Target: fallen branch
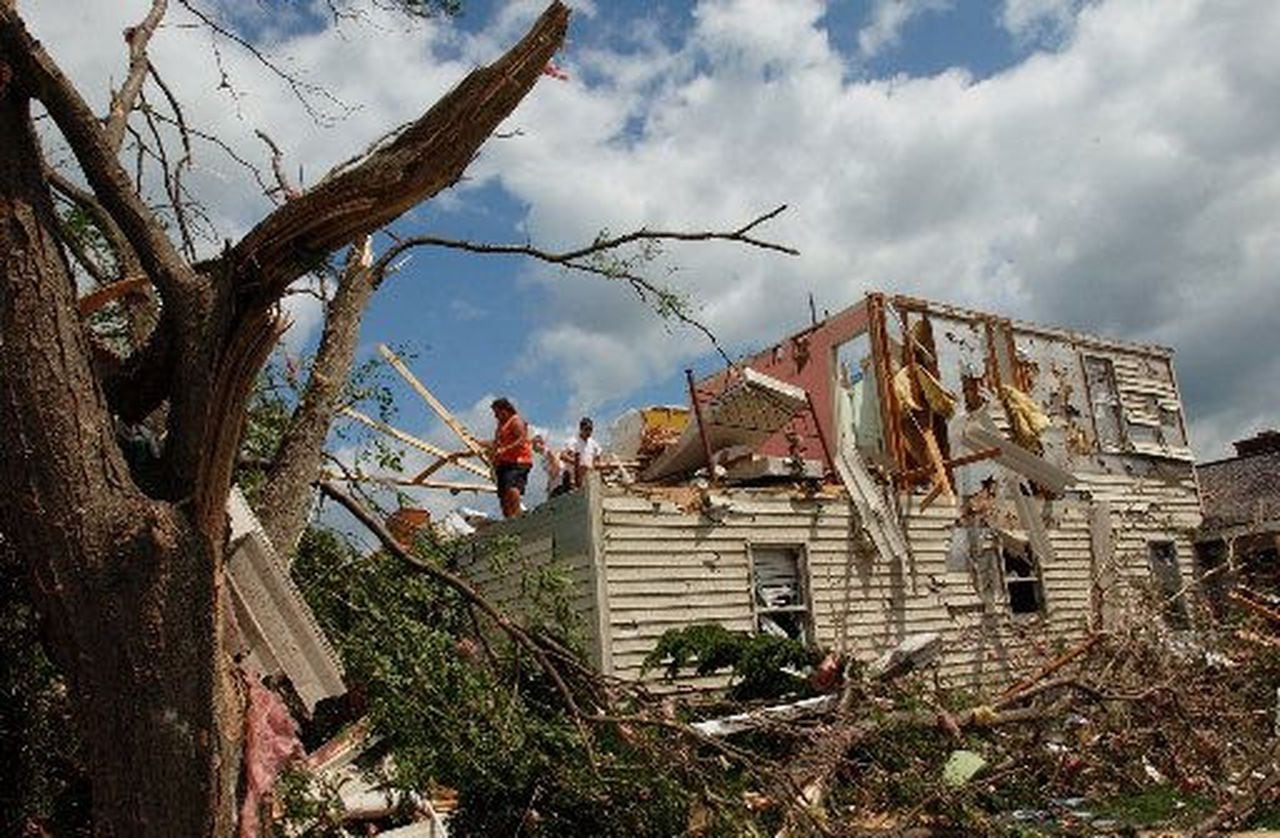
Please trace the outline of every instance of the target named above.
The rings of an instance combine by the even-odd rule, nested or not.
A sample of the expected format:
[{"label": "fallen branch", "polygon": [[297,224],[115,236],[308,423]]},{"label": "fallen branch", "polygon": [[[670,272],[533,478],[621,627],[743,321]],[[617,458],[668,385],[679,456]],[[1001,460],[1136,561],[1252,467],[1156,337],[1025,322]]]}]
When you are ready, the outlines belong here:
[{"label": "fallen branch", "polygon": [[379,540],[384,550],[409,565],[451,588],[483,613],[516,644],[530,653],[544,673],[553,684],[577,726],[589,755],[592,749],[590,735],[585,723],[586,719],[567,684],[542,647],[535,638],[514,622],[465,580],[450,571],[414,556],[401,545],[384,525],[357,500],[332,482],[325,481],[317,484],[322,493],[339,503]]},{"label": "fallen branch", "polygon": [[1239,823],[1246,818],[1276,789],[1280,786],[1280,768],[1273,765],[1272,769],[1264,778],[1251,788],[1218,809],[1214,814],[1197,825],[1190,833],[1193,837],[1218,833]]},{"label": "fallen branch", "polygon": [[1101,640],[1102,634],[1091,634],[1076,646],[1051,661],[1035,673],[1005,690],[1000,696],[1001,701],[1011,699],[1038,683],[1092,649]]}]

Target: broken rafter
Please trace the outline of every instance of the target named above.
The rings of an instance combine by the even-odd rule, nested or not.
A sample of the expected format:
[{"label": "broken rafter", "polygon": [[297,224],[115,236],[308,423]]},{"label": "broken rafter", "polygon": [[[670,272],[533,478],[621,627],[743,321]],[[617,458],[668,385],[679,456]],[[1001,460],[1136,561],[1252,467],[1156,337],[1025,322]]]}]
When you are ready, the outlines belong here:
[{"label": "broken rafter", "polygon": [[[989,448],[981,451],[944,460],[943,464],[948,470],[994,458],[1001,454],[1001,448]],[[904,483],[909,484],[933,474],[934,466],[930,465],[909,470],[899,475],[899,480]]]},{"label": "broken rafter", "polygon": [[1075,476],[1005,437],[997,429],[984,409],[972,415],[963,432],[963,439],[966,445],[977,451],[985,451],[991,448],[999,448],[1000,454],[994,458],[1008,468],[1027,477],[1055,495],[1061,495],[1067,487],[1077,482]]},{"label": "broken rafter", "polygon": [[[378,350],[397,372],[418,394],[439,417],[460,439],[474,454],[487,459],[487,452],[484,446],[473,433],[460,422],[408,368],[400,358],[384,344],[378,344]],[[439,456],[448,456],[446,453]]]},{"label": "broken rafter", "polygon": [[340,474],[327,470],[322,473],[325,480],[344,480],[356,482],[364,482],[398,486],[415,487],[446,490],[455,493],[461,492],[496,493],[496,486],[489,484],[442,481],[414,480],[382,475],[371,475],[358,471]]},{"label": "broken rafter", "polygon": [[[379,431],[405,444],[443,459],[449,459],[453,455],[444,449],[388,424],[373,418],[348,406],[340,409],[340,413],[371,428]],[[481,477],[491,477],[489,471],[481,467],[463,460],[457,460],[454,464]]]}]

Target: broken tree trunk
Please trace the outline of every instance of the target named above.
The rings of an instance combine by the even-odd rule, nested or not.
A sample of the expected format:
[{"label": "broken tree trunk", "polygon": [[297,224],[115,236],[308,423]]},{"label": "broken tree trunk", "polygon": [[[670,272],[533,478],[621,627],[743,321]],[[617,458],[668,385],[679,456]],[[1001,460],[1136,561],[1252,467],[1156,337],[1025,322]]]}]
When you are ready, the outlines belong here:
[{"label": "broken tree trunk", "polygon": [[46,622],[49,651],[68,677],[72,707],[84,740],[93,793],[93,817],[99,834],[198,835],[229,831],[233,824],[240,706],[221,655],[216,572],[222,545],[168,504],[150,500],[135,488],[115,437],[103,393],[92,371],[88,342],[77,313],[73,283],[54,237],[54,218],[26,98],[12,85],[0,96],[0,224],[0,483],[0,532],[27,564],[33,598]]},{"label": "broken tree trunk", "polygon": [[282,557],[287,561],[304,529],[314,495],[313,485],[320,477],[325,442],[332,422],[339,408],[351,369],[363,316],[374,287],[369,270],[372,263],[371,241],[367,235],[353,247],[333,298],[328,304],[320,342],[301,401],[291,419],[267,473],[257,502],[257,514],[268,539]]},{"label": "broken tree trunk", "polygon": [[[386,147],[271,214],[223,258],[197,268],[184,259],[123,169],[103,125],[42,45],[31,36],[10,0],[0,0],[0,255],[0,486],[0,535],[25,562],[33,597],[46,626],[46,648],[67,676],[73,712],[85,738],[96,832],[106,835],[225,836],[234,832],[243,708],[222,643],[222,592],[227,499],[251,386],[279,334],[273,309],[289,285],[320,258],[377,228],[456,181],[481,144],[529,91],[563,39],[569,9],[554,1],[524,39],[495,64],[475,71]],[[167,401],[167,432],[154,483],[134,479],[115,434],[115,416],[79,316],[29,109],[38,98],[69,145],[95,197],[114,221],[163,301],[164,322],[148,344],[164,348],[155,364],[142,364],[123,389],[147,393],[152,404],[138,406],[139,416]]]}]

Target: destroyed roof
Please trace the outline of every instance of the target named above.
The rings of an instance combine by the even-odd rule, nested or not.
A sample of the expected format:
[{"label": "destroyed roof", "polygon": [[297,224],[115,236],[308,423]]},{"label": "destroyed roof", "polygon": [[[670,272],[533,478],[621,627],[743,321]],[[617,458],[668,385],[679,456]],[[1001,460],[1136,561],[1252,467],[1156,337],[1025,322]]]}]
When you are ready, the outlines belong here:
[{"label": "destroyed roof", "polygon": [[[1252,440],[1239,441],[1236,446],[1241,455],[1198,465],[1196,471],[1200,486],[1204,516],[1204,529],[1208,531],[1222,530],[1227,528],[1256,526],[1265,522],[1280,522],[1280,435],[1273,431],[1260,434]],[[1254,444],[1256,440],[1272,444]]]},{"label": "destroyed roof", "polygon": [[[890,301],[904,304],[915,310],[967,320],[980,320],[997,316],[1009,322],[1015,331],[1033,334],[1101,348],[1166,357],[1173,357],[1174,349],[1168,346],[1131,341],[1091,332],[1017,319],[1011,319],[992,313],[906,295],[885,295]],[[860,302],[839,311],[828,315],[821,320],[786,336],[776,343],[804,336],[823,324],[865,304]]]}]

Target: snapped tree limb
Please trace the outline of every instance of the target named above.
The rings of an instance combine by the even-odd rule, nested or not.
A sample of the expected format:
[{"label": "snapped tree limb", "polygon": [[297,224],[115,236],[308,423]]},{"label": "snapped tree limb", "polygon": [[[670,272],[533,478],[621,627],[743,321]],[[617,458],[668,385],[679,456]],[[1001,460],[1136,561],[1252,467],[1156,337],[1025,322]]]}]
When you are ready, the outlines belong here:
[{"label": "snapped tree limb", "polygon": [[558,0],[550,5],[524,38],[495,63],[475,70],[388,145],[373,152],[367,159],[332,179],[328,179],[272,212],[235,246],[227,257],[233,283],[255,297],[257,305],[272,305],[288,286],[327,254],[389,223],[406,211],[455,183],[485,140],[515,108],[540,77],[544,68],[563,42],[570,10]]}]

